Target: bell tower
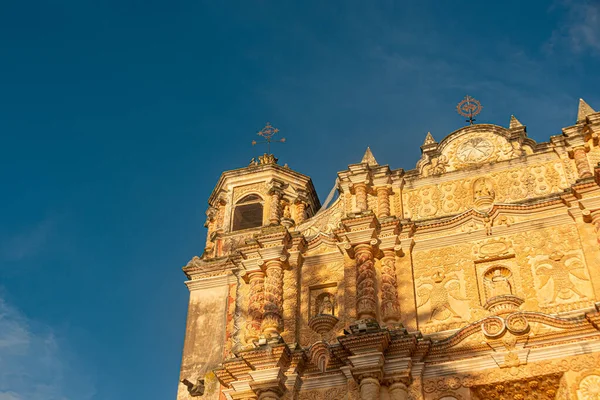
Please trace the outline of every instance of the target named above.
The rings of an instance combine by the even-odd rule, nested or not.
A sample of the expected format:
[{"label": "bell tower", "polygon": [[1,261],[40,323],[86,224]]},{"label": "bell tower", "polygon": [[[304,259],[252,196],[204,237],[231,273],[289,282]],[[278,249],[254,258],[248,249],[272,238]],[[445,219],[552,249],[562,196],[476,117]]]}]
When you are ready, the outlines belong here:
[{"label": "bell tower", "polygon": [[[227,171],[222,174],[208,200],[209,206],[206,212],[207,237],[201,256],[196,256],[182,269],[189,280],[185,282],[190,292],[184,346],[177,400],[200,396],[204,399],[219,399],[218,382],[212,371],[224,360],[245,347],[252,346],[259,341],[278,340],[285,330],[283,312],[283,271],[289,272],[290,265],[297,264],[298,250],[303,241],[294,228],[317,212],[321,206],[310,178],[278,163],[278,159],[272,154],[265,153],[243,168]],[[242,297],[249,300],[247,308],[241,314],[239,301]]]}]

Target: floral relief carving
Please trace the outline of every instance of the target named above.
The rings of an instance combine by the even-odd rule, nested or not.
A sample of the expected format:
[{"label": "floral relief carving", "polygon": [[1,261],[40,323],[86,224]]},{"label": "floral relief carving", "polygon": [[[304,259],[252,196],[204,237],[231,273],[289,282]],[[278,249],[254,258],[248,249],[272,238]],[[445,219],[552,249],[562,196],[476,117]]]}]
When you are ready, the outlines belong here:
[{"label": "floral relief carving", "polygon": [[[488,175],[475,178],[466,177],[459,180],[405,190],[403,195],[404,203],[407,207],[405,216],[415,219],[443,216],[465,211],[473,207],[476,199],[485,197],[499,203],[507,203],[560,192],[568,186],[568,180],[562,163],[553,161],[538,165],[495,172]],[[482,193],[475,181],[486,182]],[[497,182],[503,182],[500,186]]]}]

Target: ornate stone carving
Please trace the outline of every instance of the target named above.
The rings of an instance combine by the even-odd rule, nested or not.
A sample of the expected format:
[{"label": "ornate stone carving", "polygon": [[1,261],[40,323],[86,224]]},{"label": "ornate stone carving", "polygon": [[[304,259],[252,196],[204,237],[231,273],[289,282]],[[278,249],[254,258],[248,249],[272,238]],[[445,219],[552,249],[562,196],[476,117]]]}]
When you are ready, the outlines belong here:
[{"label": "ornate stone carving", "polygon": [[460,282],[454,274],[447,276],[444,271],[438,269],[432,274],[430,278],[424,279],[418,287],[417,293],[419,297],[418,309],[429,302],[430,306],[429,317],[427,321],[429,323],[436,321],[442,321],[451,318],[461,318],[460,314],[452,307],[450,299],[462,301],[468,300],[460,294]]},{"label": "ornate stone carving", "polygon": [[364,211],[368,209],[367,200],[367,185],[364,183],[356,183],[358,184],[354,184],[354,188],[356,201],[356,206],[358,210],[359,211]]},{"label": "ornate stone carving", "polygon": [[586,149],[583,145],[578,147],[575,147],[572,151],[573,156],[579,177],[582,178],[591,177],[592,175],[586,153]]},{"label": "ornate stone carving", "polygon": [[258,339],[261,329],[263,313],[264,295],[264,273],[260,271],[249,272],[248,277],[250,288],[248,312],[250,319],[246,327],[246,342],[250,343]]},{"label": "ornate stone carving", "polygon": [[484,178],[480,178],[474,181],[473,188],[473,192],[474,196],[473,201],[475,206],[480,209],[484,209],[492,205],[495,198],[494,186],[491,180]]},{"label": "ornate stone carving", "polygon": [[386,186],[376,188],[377,198],[377,214],[378,218],[382,219],[390,216],[390,211],[391,213],[390,206],[390,188]]},{"label": "ornate stone carving", "polygon": [[588,375],[580,382],[577,391],[578,400],[595,400],[600,399],[600,375]]},{"label": "ornate stone carving", "polygon": [[398,294],[395,263],[395,254],[393,250],[383,250],[384,256],[381,260],[381,306],[382,318],[385,323],[390,323],[399,322],[400,314],[400,308],[398,298]]},{"label": "ornate stone carving", "polygon": [[590,281],[585,273],[584,266],[579,258],[571,256],[569,258],[559,251],[555,251],[545,260],[538,263],[535,268],[535,272],[539,282],[539,288],[541,289],[548,285],[552,281],[551,297],[544,299],[547,304],[552,304],[556,303],[557,299],[568,300],[577,295],[579,299],[587,299],[586,294],[572,281],[572,277],[584,281]]},{"label": "ornate stone carving", "polygon": [[276,188],[272,188],[270,192],[271,196],[271,203],[269,220],[270,224],[278,225],[281,217],[281,202],[282,192]]},{"label": "ornate stone carving", "polygon": [[554,400],[560,384],[561,374],[551,374],[529,379],[505,382],[490,385],[476,386],[472,389],[480,399],[499,399],[503,398],[507,399],[524,400]]},{"label": "ornate stone carving", "polygon": [[355,249],[356,254],[357,280],[357,313],[358,319],[376,318],[377,313],[376,285],[376,281],[372,246],[369,244],[358,244]]},{"label": "ornate stone carving", "polygon": [[261,330],[265,335],[270,336],[279,334],[283,328],[282,310],[283,304],[283,271],[282,266],[283,262],[279,259],[266,261],[266,271],[263,318],[261,326]]}]

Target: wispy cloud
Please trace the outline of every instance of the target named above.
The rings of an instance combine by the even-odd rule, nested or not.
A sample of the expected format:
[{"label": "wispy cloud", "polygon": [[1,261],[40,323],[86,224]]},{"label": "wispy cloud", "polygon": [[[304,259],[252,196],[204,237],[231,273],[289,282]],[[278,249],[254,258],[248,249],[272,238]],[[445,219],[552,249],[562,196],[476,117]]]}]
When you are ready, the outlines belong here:
[{"label": "wispy cloud", "polygon": [[552,35],[546,46],[546,50],[553,52],[559,49],[568,49],[575,53],[581,53],[590,52],[596,55],[600,55],[600,2],[593,0],[564,0],[557,3],[550,11],[556,12],[563,16],[560,27],[555,30]]},{"label": "wispy cloud", "polygon": [[[54,332],[50,327],[42,326],[29,319],[17,309],[0,297],[0,400],[89,400],[93,398],[95,390],[90,377],[72,367],[73,358],[68,350],[59,345]],[[72,395],[74,387],[78,389],[76,397]]]},{"label": "wispy cloud", "polygon": [[0,260],[13,261],[20,261],[36,255],[46,247],[56,228],[56,216],[49,216],[39,222],[33,226],[22,230],[6,237],[4,237],[0,245]]}]

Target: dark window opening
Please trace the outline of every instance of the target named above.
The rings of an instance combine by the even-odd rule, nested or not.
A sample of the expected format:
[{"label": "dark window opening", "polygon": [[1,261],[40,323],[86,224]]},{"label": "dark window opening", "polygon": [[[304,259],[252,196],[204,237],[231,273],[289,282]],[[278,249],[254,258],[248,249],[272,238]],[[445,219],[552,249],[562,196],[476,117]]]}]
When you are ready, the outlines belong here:
[{"label": "dark window opening", "polygon": [[239,201],[236,206],[234,211],[232,227],[232,231],[260,227],[263,223],[263,207],[261,203],[262,199],[257,195],[248,195]]}]

